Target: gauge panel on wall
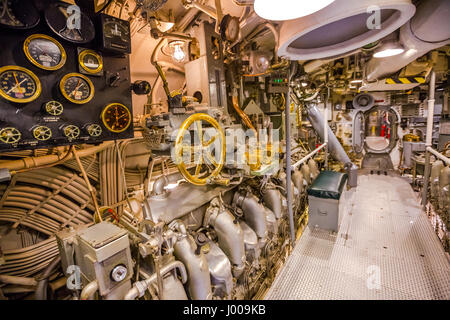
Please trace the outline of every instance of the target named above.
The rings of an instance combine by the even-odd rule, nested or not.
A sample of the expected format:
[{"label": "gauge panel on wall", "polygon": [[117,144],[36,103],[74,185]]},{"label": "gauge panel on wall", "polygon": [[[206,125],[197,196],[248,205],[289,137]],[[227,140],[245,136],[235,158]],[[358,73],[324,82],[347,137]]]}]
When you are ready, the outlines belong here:
[{"label": "gauge panel on wall", "polygon": [[82,48],[78,48],[78,57],[79,69],[80,73],[82,73],[94,76],[103,76],[103,59],[101,54],[93,50]]},{"label": "gauge panel on wall", "polygon": [[114,17],[103,14],[100,14],[100,22],[101,44],[103,49],[107,51],[115,52],[120,53],[131,53],[131,42],[130,25],[128,21],[119,19]]},{"label": "gauge panel on wall", "polygon": [[31,63],[40,68],[46,70],[52,71],[57,70],[63,67],[66,62],[67,57],[66,52],[62,45],[58,41],[51,37],[43,34],[33,34],[27,38],[24,42],[23,47],[24,52],[27,58]]},{"label": "gauge panel on wall", "polygon": [[81,74],[77,73],[69,73],[62,78],[59,84],[59,88],[63,96],[69,101],[76,104],[84,104],[90,102],[94,96],[95,92],[94,86],[91,80],[87,77]]},{"label": "gauge panel on wall", "polygon": [[130,110],[122,104],[118,103],[113,103],[106,106],[103,111],[101,115],[102,121],[105,127],[110,131],[116,133],[120,133],[124,131],[129,127],[132,122],[132,118]]},{"label": "gauge panel on wall", "polygon": [[[59,2],[50,6],[45,12],[45,19],[50,29],[60,37],[70,42],[82,44],[91,42],[95,37],[95,28],[90,18],[82,12],[71,11],[71,5],[67,3]],[[79,24],[80,28],[78,29],[76,24],[71,24],[67,22],[70,21],[76,19],[69,19],[73,17],[71,16],[80,14]]]},{"label": "gauge panel on wall", "polygon": [[[33,28],[25,32],[4,25],[5,21],[11,24],[10,17],[4,14],[16,13],[16,7],[6,7],[4,3],[27,6],[27,0],[8,1],[0,0],[0,30],[2,37],[0,56],[0,153],[54,147],[76,143],[97,144],[108,140],[133,138],[134,134],[133,126],[129,55],[102,50],[100,32],[97,32],[97,40],[90,19],[87,24],[82,21],[82,31],[74,34],[86,39],[86,34],[91,34],[92,41],[82,44],[67,39],[63,35],[74,35],[59,32],[67,26],[61,22],[57,29],[55,24],[50,23],[53,29],[48,26],[43,14],[50,8],[58,9],[58,13],[54,12],[50,15],[66,22],[65,14],[58,8],[67,9],[67,4],[50,0],[36,2],[43,17]],[[127,107],[110,108],[114,114],[102,123],[102,113],[106,106],[113,102]],[[16,27],[25,28],[31,26],[30,22]],[[116,108],[119,115],[116,119]],[[114,82],[110,81],[114,75]]]},{"label": "gauge panel on wall", "polygon": [[40,21],[40,17],[39,13],[32,0],[0,0],[0,26],[12,29],[30,29],[36,26]]},{"label": "gauge panel on wall", "polygon": [[33,101],[38,98],[41,92],[41,84],[39,78],[31,71],[25,68],[17,66],[6,66],[0,68],[0,96],[9,101],[15,103],[28,103]]}]

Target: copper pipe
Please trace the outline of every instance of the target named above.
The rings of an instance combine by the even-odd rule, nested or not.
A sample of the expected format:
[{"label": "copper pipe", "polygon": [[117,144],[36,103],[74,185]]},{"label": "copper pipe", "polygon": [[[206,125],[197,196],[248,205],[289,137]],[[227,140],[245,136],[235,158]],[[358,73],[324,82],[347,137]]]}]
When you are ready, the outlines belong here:
[{"label": "copper pipe", "polygon": [[[11,171],[15,171],[27,168],[41,167],[55,162],[60,160],[63,158],[59,155],[46,155],[48,156],[34,157],[29,157],[18,160],[8,161],[9,162],[0,163],[0,169],[8,169]],[[115,142],[110,141],[102,143],[98,146],[91,147],[84,149],[79,150],[78,153],[79,157],[83,157],[88,156],[101,151],[113,145]],[[72,153],[64,160],[66,161],[72,159]]]},{"label": "copper pipe", "polygon": [[233,106],[235,110],[239,115],[246,126],[255,132],[256,135],[257,133],[257,132],[252,123],[250,119],[246,113],[239,107],[237,95],[232,97]]}]

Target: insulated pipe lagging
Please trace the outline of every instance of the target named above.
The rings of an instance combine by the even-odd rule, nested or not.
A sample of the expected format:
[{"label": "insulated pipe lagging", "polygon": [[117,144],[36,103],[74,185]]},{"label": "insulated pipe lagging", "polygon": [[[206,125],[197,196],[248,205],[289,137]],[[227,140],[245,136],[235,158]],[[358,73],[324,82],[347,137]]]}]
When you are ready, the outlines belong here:
[{"label": "insulated pipe lagging", "polygon": [[201,251],[197,256],[196,251],[197,246],[191,236],[186,235],[177,241],[174,247],[174,254],[176,258],[184,264],[188,274],[188,278],[187,285],[190,298],[194,300],[212,300],[212,291],[209,270],[209,266],[205,256]]},{"label": "insulated pipe lagging", "polygon": [[259,202],[258,198],[252,194],[245,195],[238,192],[235,192],[233,203],[237,206],[242,209],[246,223],[254,230],[257,235],[259,239],[266,239],[268,235],[266,220],[265,209]]},{"label": "insulated pipe lagging", "polygon": [[210,223],[213,227],[218,237],[218,242],[219,246],[227,256],[234,267],[233,270],[233,275],[238,278],[244,269],[245,260],[245,251],[244,234],[239,224],[240,223],[235,223],[235,219],[233,215],[226,210],[221,210],[221,211],[211,216]]},{"label": "insulated pipe lagging", "polygon": [[358,167],[354,164],[351,161],[344,149],[331,129],[316,106],[310,105],[307,109],[307,116],[312,125],[315,130],[319,135],[324,142],[325,138],[325,128],[328,128],[328,141],[326,145],[329,153],[331,154],[334,159],[344,164],[348,174],[348,186],[353,188],[357,186],[357,175]]},{"label": "insulated pipe lagging", "polygon": [[265,206],[271,210],[274,214],[276,218],[276,219],[280,219],[283,216],[282,196],[279,190],[274,188],[267,188],[263,193],[263,199]]}]

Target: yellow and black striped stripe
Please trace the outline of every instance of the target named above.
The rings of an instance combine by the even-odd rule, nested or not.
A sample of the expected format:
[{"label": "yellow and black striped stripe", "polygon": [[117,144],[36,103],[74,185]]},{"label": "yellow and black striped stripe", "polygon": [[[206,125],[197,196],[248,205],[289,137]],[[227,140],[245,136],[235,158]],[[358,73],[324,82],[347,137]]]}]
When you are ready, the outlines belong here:
[{"label": "yellow and black striped stripe", "polygon": [[400,78],[387,78],[386,80],[386,84],[421,84],[426,82],[426,78],[422,77],[404,77]]}]

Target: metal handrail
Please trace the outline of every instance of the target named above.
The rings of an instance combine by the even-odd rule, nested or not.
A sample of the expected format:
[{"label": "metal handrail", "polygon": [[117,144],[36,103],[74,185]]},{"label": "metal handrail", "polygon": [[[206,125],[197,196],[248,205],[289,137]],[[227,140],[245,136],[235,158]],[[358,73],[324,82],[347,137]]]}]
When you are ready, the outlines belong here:
[{"label": "metal handrail", "polygon": [[294,170],[311,158],[315,155],[321,150],[326,147],[327,143],[325,143],[310,153],[306,156],[304,157],[293,165],[292,166],[292,170]]},{"label": "metal handrail", "polygon": [[434,155],[438,158],[443,161],[448,165],[450,165],[450,158],[447,157],[430,147],[427,147],[426,150]]}]

